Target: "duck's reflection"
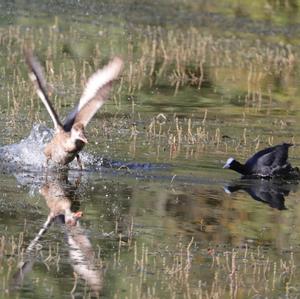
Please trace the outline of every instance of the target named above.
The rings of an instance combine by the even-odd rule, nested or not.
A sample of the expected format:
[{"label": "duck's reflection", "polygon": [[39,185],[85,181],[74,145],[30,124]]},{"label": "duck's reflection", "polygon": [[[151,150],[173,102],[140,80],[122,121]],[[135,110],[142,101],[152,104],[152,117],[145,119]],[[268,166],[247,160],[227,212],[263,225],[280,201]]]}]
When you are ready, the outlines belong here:
[{"label": "duck's reflection", "polygon": [[67,176],[67,172],[63,172],[50,177],[50,179],[47,175],[47,180],[45,184],[40,188],[40,193],[44,198],[49,209],[48,218],[52,220],[56,219],[59,216],[68,227],[71,227],[76,225],[78,218],[80,218],[82,214],[81,212],[77,211],[79,207],[79,204],[76,200],[76,190],[80,184],[80,177],[76,180],[75,184],[71,184],[68,180]]},{"label": "duck's reflection", "polygon": [[23,260],[18,266],[18,270],[13,277],[11,287],[15,289],[21,286],[26,273],[30,272],[38,253],[40,239],[47,231],[51,224],[60,224],[66,235],[70,260],[75,273],[84,280],[94,293],[98,296],[103,286],[103,272],[96,259],[94,251],[90,241],[87,236],[85,231],[80,225],[79,220],[82,214],[78,209],[79,207],[75,194],[80,183],[80,179],[73,185],[68,180],[66,174],[47,177],[46,183],[41,187],[40,192],[45,199],[49,209],[49,213],[45,222],[36,236],[30,243],[25,252]]},{"label": "duck's reflection", "polygon": [[234,181],[229,184],[224,186],[224,191],[230,194],[239,190],[243,190],[246,192],[254,199],[269,205],[271,207],[280,210],[285,210],[285,198],[289,195],[290,191],[296,191],[297,187],[297,182],[286,182],[278,180],[260,180],[262,179],[253,180],[239,179],[241,180]]}]

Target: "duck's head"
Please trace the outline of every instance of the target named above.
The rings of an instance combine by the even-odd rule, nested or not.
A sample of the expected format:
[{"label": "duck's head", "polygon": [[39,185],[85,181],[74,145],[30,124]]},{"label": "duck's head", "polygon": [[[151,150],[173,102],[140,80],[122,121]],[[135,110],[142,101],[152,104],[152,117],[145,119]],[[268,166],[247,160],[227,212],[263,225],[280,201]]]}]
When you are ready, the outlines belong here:
[{"label": "duck's head", "polygon": [[71,132],[71,137],[74,142],[78,142],[78,141],[83,143],[84,144],[88,143],[87,138],[86,138],[83,124],[79,123],[75,123],[72,127]]}]

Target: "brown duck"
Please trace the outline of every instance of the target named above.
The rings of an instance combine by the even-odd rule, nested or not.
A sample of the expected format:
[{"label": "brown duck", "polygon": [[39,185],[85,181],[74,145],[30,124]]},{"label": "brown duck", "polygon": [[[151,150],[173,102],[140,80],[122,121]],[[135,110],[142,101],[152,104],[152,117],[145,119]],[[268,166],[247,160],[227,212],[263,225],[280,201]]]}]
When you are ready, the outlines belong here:
[{"label": "brown duck", "polygon": [[25,53],[26,62],[30,70],[30,78],[34,84],[38,95],[44,104],[54,124],[55,132],[53,138],[46,146],[44,150],[46,158],[46,163],[48,166],[49,160],[60,166],[68,165],[76,157],[80,168],[82,169],[82,164],[79,155],[79,153],[87,142],[85,134],[85,128],[96,112],[104,103],[108,98],[114,80],[117,79],[123,67],[123,62],[121,58],[115,57],[105,66],[101,69],[95,72],[88,80],[83,93],[78,104],[67,117],[64,123],[61,122],[49,99],[47,92],[46,83],[41,65],[28,49]]}]

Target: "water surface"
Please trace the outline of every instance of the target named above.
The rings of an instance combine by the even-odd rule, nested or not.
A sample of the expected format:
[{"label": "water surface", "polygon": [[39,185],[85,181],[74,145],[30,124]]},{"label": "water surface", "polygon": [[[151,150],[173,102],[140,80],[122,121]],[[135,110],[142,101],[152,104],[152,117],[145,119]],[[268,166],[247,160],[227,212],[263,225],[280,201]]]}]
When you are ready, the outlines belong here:
[{"label": "water surface", "polygon": [[[255,151],[270,145],[285,142],[296,143],[289,153],[292,165],[300,165],[299,134],[299,90],[298,1],[236,3],[232,1],[187,1],[139,2],[123,1],[50,4],[31,1],[27,6],[23,3],[1,3],[0,50],[0,100],[1,116],[0,145],[11,144],[28,136],[34,123],[44,122],[51,128],[50,118],[36,96],[29,80],[22,52],[23,45],[32,46],[45,68],[52,99],[60,115],[64,116],[78,99],[88,76],[114,55],[122,55],[126,63],[122,79],[116,84],[112,99],[93,120],[88,129],[89,144],[85,149],[94,155],[123,162],[152,163],[153,169],[102,169],[93,171],[44,174],[43,170],[20,171],[16,172],[3,171],[0,181],[1,277],[0,289],[2,298],[89,298],[101,295],[106,298],[234,298],[297,297],[300,293],[299,285],[300,237],[298,230],[299,196],[298,181],[240,181],[238,174],[221,168],[228,157],[233,156],[243,161]],[[84,214],[73,226],[67,223],[78,210]]]}]

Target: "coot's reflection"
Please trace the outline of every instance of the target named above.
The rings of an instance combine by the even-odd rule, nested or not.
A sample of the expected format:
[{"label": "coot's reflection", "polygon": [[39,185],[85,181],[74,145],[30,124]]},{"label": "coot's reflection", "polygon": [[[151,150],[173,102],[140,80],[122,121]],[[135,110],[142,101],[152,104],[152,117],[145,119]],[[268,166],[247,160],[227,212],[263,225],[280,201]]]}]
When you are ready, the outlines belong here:
[{"label": "coot's reflection", "polygon": [[96,261],[95,254],[90,241],[85,230],[80,225],[79,220],[82,214],[79,210],[79,205],[76,200],[76,190],[80,184],[80,177],[74,185],[68,181],[67,174],[59,174],[48,176],[45,184],[41,187],[40,192],[45,199],[49,209],[49,213],[46,220],[34,239],[30,243],[25,252],[23,260],[18,266],[18,270],[13,276],[11,284],[11,289],[16,289],[21,286],[25,275],[32,270],[32,267],[38,255],[39,247],[39,241],[53,223],[60,225],[66,236],[70,261],[75,273],[84,280],[94,293],[98,296],[103,286],[103,272],[99,265],[99,261]]},{"label": "coot's reflection", "polygon": [[239,190],[244,190],[254,199],[269,205],[271,207],[280,210],[285,210],[285,198],[289,195],[290,191],[296,191],[297,187],[297,182],[287,182],[279,180],[263,180],[259,179],[255,180],[251,179],[248,180],[244,179],[239,179],[241,180],[234,181],[229,184],[224,186],[225,193],[231,193],[235,192]]}]

